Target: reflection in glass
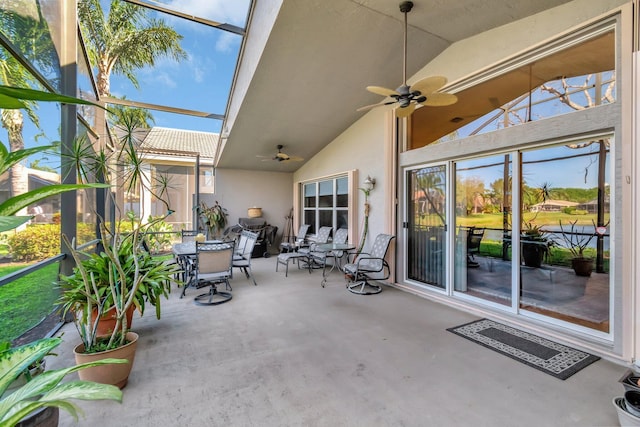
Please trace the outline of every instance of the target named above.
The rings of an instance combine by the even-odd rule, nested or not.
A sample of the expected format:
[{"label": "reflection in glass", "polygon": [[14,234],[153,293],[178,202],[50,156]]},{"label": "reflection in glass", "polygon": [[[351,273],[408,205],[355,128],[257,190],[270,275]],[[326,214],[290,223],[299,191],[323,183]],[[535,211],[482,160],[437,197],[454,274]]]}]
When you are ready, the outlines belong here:
[{"label": "reflection in glass", "polygon": [[[611,257],[609,245],[610,198],[609,175],[609,147],[614,139],[604,138],[522,152],[522,198],[521,209],[523,222],[521,242],[522,259],[521,272],[521,308],[605,332],[609,332],[609,261]],[[581,270],[577,263],[586,263],[587,271]]]},{"label": "reflection in glass", "polygon": [[[44,77],[55,90],[60,90],[60,71],[58,55],[55,48],[52,36],[52,30],[60,35],[60,28],[56,28],[62,21],[60,17],[60,2],[56,0],[45,0],[40,2],[3,2],[0,6],[0,30],[13,45],[16,50],[29,61],[34,68]],[[23,87],[32,85],[27,77],[27,83],[12,85]],[[3,63],[5,59],[4,53],[0,59]],[[14,83],[20,83],[20,79],[15,79]]]},{"label": "reflection in glass", "polygon": [[445,198],[446,182],[446,166],[434,166],[411,171],[408,175],[408,243],[407,270],[408,278],[440,288],[445,288],[446,220]]},{"label": "reflection in glass", "polygon": [[333,187],[334,181],[332,180],[330,181],[323,181],[319,182],[319,188],[318,207],[333,207]]},{"label": "reflection in glass", "polygon": [[511,202],[511,155],[510,154],[457,162],[455,166],[456,194],[455,209],[456,215],[455,230],[454,289],[485,300],[509,306],[511,302],[511,274],[512,268],[510,244],[511,232],[510,218]]}]

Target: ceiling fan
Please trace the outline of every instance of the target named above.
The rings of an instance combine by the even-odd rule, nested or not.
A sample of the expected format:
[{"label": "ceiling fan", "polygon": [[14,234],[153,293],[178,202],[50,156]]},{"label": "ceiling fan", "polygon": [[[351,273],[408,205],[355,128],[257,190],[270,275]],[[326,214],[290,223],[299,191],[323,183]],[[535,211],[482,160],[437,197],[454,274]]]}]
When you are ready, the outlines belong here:
[{"label": "ceiling fan", "polygon": [[417,104],[429,106],[444,106],[451,105],[457,102],[457,97],[452,94],[436,92],[446,84],[447,80],[445,77],[437,76],[428,77],[418,81],[413,86],[408,86],[406,81],[407,67],[407,13],[413,8],[413,1],[403,1],[400,5],[400,10],[404,15],[404,41],[403,74],[403,84],[395,90],[385,88],[378,86],[366,86],[368,91],[387,97],[394,98],[390,101],[384,100],[378,103],[359,108],[357,111],[361,111],[383,105],[389,105],[397,103],[398,107],[395,110],[397,117],[408,117],[415,109]]},{"label": "ceiling fan", "polygon": [[282,145],[277,145],[277,153],[272,156],[264,156],[258,155],[255,157],[263,157],[262,161],[271,161],[271,160],[280,162],[287,161],[301,161],[305,160],[301,157],[295,156],[291,156],[281,151],[285,147]]}]

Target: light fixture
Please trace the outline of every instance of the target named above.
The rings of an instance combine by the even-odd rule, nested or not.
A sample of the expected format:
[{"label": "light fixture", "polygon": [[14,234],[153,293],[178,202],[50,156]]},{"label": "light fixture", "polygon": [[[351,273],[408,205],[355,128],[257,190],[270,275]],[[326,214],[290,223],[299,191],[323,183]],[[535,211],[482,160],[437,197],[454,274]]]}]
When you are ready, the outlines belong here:
[{"label": "light fixture", "polygon": [[366,179],[364,181],[364,186],[367,191],[370,191],[374,189],[376,181],[375,178],[372,178],[368,175]]}]

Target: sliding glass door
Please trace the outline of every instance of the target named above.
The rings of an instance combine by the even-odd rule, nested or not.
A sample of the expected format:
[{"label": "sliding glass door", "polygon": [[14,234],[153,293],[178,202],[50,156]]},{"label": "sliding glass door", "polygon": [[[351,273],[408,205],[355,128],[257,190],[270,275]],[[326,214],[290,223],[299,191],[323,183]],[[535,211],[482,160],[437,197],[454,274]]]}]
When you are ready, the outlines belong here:
[{"label": "sliding glass door", "polygon": [[574,143],[523,151],[520,183],[522,228],[520,245],[522,258],[520,269],[521,286],[519,308],[604,332],[609,332],[610,305],[609,248],[611,201],[609,153],[613,137],[585,140]]},{"label": "sliding glass door", "polygon": [[445,289],[446,237],[447,220],[446,215],[446,165],[436,165],[413,170],[407,173],[408,204],[407,209],[407,220],[405,224],[407,233],[407,278],[439,288]]},{"label": "sliding glass door", "polygon": [[[610,314],[610,224],[611,176],[609,151],[614,139],[610,137],[587,139],[450,162],[445,165],[425,166],[407,172],[407,217],[405,225],[407,236],[407,279],[441,289],[452,295],[467,298],[509,311],[541,316],[608,333]],[[447,242],[454,244],[448,262]],[[447,183],[449,164],[451,168],[452,186]],[[447,214],[453,215],[453,221],[448,221]],[[513,200],[520,200],[518,205],[512,205]]]},{"label": "sliding glass door", "polygon": [[455,167],[455,227],[454,290],[479,298],[511,307],[512,296],[511,228],[511,211],[512,161],[510,153],[453,163]]}]

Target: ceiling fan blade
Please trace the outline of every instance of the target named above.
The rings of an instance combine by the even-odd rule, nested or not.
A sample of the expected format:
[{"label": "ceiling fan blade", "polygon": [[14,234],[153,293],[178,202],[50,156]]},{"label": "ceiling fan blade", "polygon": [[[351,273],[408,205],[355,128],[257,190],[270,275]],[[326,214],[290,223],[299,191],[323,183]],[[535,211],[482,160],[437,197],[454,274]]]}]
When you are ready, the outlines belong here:
[{"label": "ceiling fan blade", "polygon": [[435,92],[437,93],[432,93],[427,95],[426,101],[420,103],[423,105],[428,106],[446,106],[451,105],[456,103],[458,99],[456,95],[445,93],[441,93]]},{"label": "ceiling fan blade", "polygon": [[289,161],[303,161],[304,159],[304,158],[297,156],[290,156],[288,160]]},{"label": "ceiling fan blade", "polygon": [[432,76],[420,80],[411,86],[411,91],[419,91],[425,95],[435,92],[444,86],[447,82],[447,78],[442,76]]},{"label": "ceiling fan blade", "polygon": [[399,94],[399,93],[394,90],[378,86],[367,86],[366,89],[371,92],[377,94],[387,97],[400,95]]},{"label": "ceiling fan blade", "polygon": [[[374,108],[376,107],[390,104],[390,102],[383,101],[375,104],[372,104],[358,108],[356,111],[362,111]],[[391,102],[392,103],[396,101]]]},{"label": "ceiling fan blade", "polygon": [[415,103],[411,103],[406,107],[400,107],[396,108],[395,112],[397,117],[401,118],[410,116],[413,112],[415,109]]}]

